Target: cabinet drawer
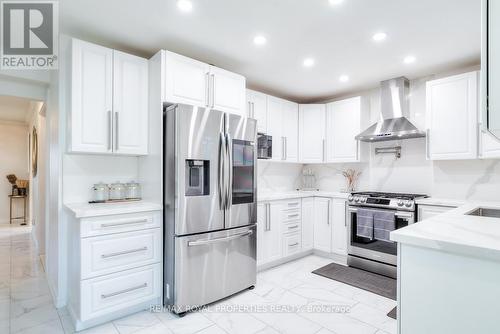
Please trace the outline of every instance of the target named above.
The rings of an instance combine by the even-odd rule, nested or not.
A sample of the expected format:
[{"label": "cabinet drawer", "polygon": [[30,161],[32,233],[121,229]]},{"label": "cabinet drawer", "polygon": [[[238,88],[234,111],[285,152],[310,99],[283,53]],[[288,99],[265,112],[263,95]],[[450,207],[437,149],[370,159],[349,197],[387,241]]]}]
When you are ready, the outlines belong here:
[{"label": "cabinet drawer", "polygon": [[112,273],[117,271],[135,268],[136,267],[160,262],[162,249],[162,241],[161,229],[149,229],[151,230],[138,231],[81,239],[81,254],[84,254],[81,259],[81,273],[82,279],[89,278]]},{"label": "cabinet drawer", "polygon": [[300,211],[301,203],[301,199],[293,199],[295,200],[284,201],[283,204],[283,209],[284,211],[288,210],[292,210],[295,209]]},{"label": "cabinet drawer", "polygon": [[296,234],[292,234],[284,236],[283,249],[283,256],[288,256],[296,253],[301,251],[301,240],[300,233],[294,233]]},{"label": "cabinet drawer", "polygon": [[104,315],[150,301],[161,296],[161,290],[162,268],[161,263],[156,265],[148,266],[87,280],[81,281],[81,320],[83,321]]},{"label": "cabinet drawer", "polygon": [[298,221],[294,222],[290,222],[282,225],[282,233],[284,234],[295,233],[299,233],[301,230],[301,223]]},{"label": "cabinet drawer", "polygon": [[299,220],[299,222],[301,218],[301,214],[300,210],[296,209],[292,210],[287,210],[282,212],[282,220],[283,222]]},{"label": "cabinet drawer", "polygon": [[99,217],[86,218],[81,220],[81,237],[85,237],[110,234],[115,233],[133,231],[152,228],[161,227],[162,222],[161,217],[161,212],[146,212],[140,213],[118,215]]}]

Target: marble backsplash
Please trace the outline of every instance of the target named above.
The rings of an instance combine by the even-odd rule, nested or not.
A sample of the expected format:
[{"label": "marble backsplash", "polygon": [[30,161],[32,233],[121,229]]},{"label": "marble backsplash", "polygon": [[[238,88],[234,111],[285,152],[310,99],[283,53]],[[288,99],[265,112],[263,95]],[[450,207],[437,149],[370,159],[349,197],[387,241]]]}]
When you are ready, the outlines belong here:
[{"label": "marble backsplash", "polygon": [[261,192],[284,191],[290,191],[295,190],[301,186],[302,174],[302,164],[287,163],[266,161],[267,160],[258,160],[257,168],[258,178],[257,177],[258,185],[258,191]]}]

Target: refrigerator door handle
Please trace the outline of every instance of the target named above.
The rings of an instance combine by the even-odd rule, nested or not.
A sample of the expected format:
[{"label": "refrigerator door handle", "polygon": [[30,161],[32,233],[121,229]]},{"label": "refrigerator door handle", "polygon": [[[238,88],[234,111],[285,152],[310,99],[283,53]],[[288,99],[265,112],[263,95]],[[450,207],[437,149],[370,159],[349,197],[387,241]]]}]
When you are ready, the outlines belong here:
[{"label": "refrigerator door handle", "polygon": [[228,172],[227,187],[227,199],[226,203],[227,207],[226,209],[229,210],[232,204],[232,196],[233,174],[233,159],[231,149],[231,139],[230,135],[226,133],[226,141],[227,163]]},{"label": "refrigerator door handle", "polygon": [[225,242],[241,238],[242,237],[248,236],[253,234],[253,230],[250,230],[246,232],[233,235],[227,237],[204,240],[189,241],[188,244],[189,247],[195,246],[208,245],[217,243],[221,242]]},{"label": "refrigerator door handle", "polygon": [[226,149],[225,136],[221,131],[220,136],[218,164],[218,188],[219,202],[221,210],[226,210],[225,193],[226,195],[225,188],[225,161]]}]

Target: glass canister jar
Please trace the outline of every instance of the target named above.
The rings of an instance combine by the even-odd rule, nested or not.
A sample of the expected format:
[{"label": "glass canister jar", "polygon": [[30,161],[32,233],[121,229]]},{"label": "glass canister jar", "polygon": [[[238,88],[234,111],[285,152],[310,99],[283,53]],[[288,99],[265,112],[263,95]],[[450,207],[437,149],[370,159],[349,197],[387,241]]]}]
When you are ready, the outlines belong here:
[{"label": "glass canister jar", "polygon": [[132,181],[131,182],[126,184],[125,189],[126,187],[126,193],[125,198],[128,199],[140,199],[141,197],[141,187],[139,183]]},{"label": "glass canister jar", "polygon": [[93,200],[96,202],[103,202],[109,199],[109,189],[108,185],[101,182],[99,183],[94,185],[92,189],[93,191]]},{"label": "glass canister jar", "polygon": [[124,184],[120,183],[121,182],[117,182],[112,184],[111,184],[109,188],[110,188],[109,193],[109,199],[112,200],[121,200],[125,199],[125,188]]}]

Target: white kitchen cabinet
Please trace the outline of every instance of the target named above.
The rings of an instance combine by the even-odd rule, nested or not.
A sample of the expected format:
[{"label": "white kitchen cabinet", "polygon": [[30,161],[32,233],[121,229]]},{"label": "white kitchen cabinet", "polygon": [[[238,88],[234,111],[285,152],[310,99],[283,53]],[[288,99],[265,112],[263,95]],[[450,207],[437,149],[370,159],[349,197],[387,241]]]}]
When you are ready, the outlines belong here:
[{"label": "white kitchen cabinet", "polygon": [[315,214],[314,207],[314,198],[303,198],[302,201],[302,249],[305,251],[313,249],[314,243],[313,233],[314,229]]},{"label": "white kitchen cabinet", "polygon": [[244,116],[246,115],[245,100],[246,102],[246,79],[242,76],[208,64],[180,55],[168,51],[164,51],[164,73],[165,87],[164,100],[167,102],[188,104],[201,107],[206,107]]},{"label": "white kitchen cabinet", "polygon": [[355,97],[349,99],[333,102],[326,105],[326,162],[332,163],[341,162],[358,162],[360,159],[360,143],[355,138],[361,131],[361,109],[362,111],[361,97]]},{"label": "white kitchen cabinet", "polygon": [[346,201],[343,199],[338,199],[334,198],[331,205],[332,211],[331,216],[332,214],[332,252],[341,255],[347,255],[347,239],[348,231],[347,233],[346,214]]},{"label": "white kitchen cabinet", "polygon": [[478,155],[478,72],[470,72],[427,82],[426,93],[427,150],[428,160],[475,159]]},{"label": "white kitchen cabinet", "polygon": [[268,120],[267,129],[267,134],[271,136],[273,141],[272,154],[272,160],[277,161],[285,161],[284,148],[284,139],[282,130],[283,128],[282,124],[283,122],[283,100],[272,96],[268,96],[267,101]]},{"label": "white kitchen cabinet", "polygon": [[325,104],[309,104],[307,105],[299,105],[299,162],[304,163],[321,163],[325,161],[325,125],[326,119]]},{"label": "white kitchen cabinet", "polygon": [[263,133],[267,133],[267,95],[256,91],[247,90],[247,117],[253,118],[257,120],[257,126],[258,132]]},{"label": "white kitchen cabinet", "polygon": [[258,220],[257,229],[258,233],[257,238],[257,264],[261,265],[278,260],[282,257],[282,245],[281,222],[281,205],[277,202],[266,202],[258,205]]},{"label": "white kitchen cabinet", "polygon": [[148,63],[147,59],[142,58],[114,50],[113,53],[113,107],[115,127],[115,131],[113,149],[114,153],[133,155],[144,155],[148,153]]},{"label": "white kitchen cabinet", "polygon": [[79,40],[73,38],[72,45],[71,98],[70,131],[68,151],[76,153],[94,153],[134,155],[148,155],[148,63],[146,59],[134,56]]},{"label": "white kitchen cabinet", "polygon": [[165,95],[164,98],[165,102],[180,103],[208,107],[209,105],[209,95],[210,65],[204,63],[184,56],[167,51],[165,51],[164,58]]},{"label": "white kitchen cabinet", "polygon": [[457,207],[444,206],[426,205],[418,205],[418,220],[419,222],[424,220],[435,216],[453,209]]},{"label": "white kitchen cabinet", "polygon": [[212,102],[212,108],[225,112],[246,116],[246,110],[245,106],[246,96],[246,79],[242,76],[214,66],[210,66],[210,75]]},{"label": "white kitchen cabinet", "polygon": [[112,153],[112,130],[113,122],[112,118],[113,106],[113,51],[114,50],[79,40],[73,38],[71,57],[71,85],[70,140],[68,149],[72,152],[99,153]]},{"label": "white kitchen cabinet", "polygon": [[332,241],[331,236],[332,236],[331,227],[331,199],[327,198],[315,197],[314,200],[314,224],[313,222],[314,230],[314,249],[329,253],[331,252]]},{"label": "white kitchen cabinet", "polygon": [[299,120],[298,113],[298,104],[288,101],[283,100],[282,111],[282,135],[284,138],[284,160],[288,162],[298,162],[298,124]]}]

